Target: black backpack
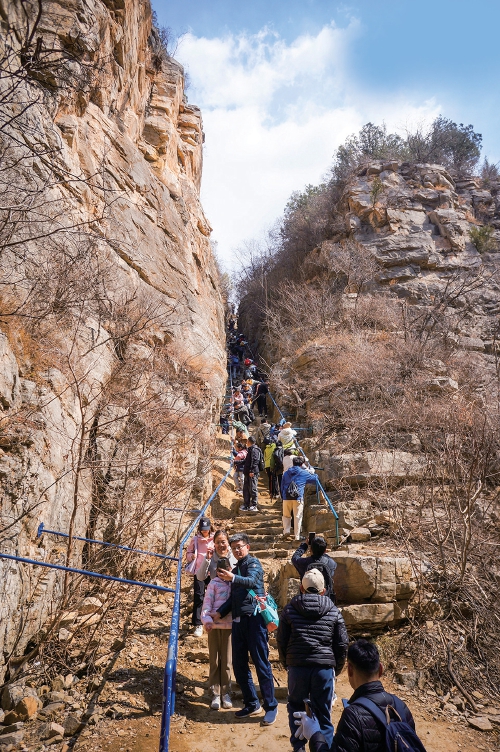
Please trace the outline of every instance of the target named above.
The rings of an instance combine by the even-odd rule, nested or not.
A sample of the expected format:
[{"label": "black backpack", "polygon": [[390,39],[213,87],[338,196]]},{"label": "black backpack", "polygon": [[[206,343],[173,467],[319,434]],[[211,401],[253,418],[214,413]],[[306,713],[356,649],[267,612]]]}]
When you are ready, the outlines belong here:
[{"label": "black backpack", "polygon": [[287,487],[286,492],[286,500],[296,500],[300,498],[300,492],[298,487],[294,481],[291,481]]},{"label": "black backpack", "polygon": [[404,703],[397,697],[393,695],[393,705],[388,705],[385,712],[374,702],[366,697],[360,697],[354,700],[352,704],[360,705],[370,712],[383,728],[385,732],[385,747],[388,752],[426,752],[425,748],[416,733],[407,722],[402,720],[404,713]]},{"label": "black backpack", "polygon": [[261,452],[260,448],[257,448],[259,453],[259,471],[262,472],[265,468],[264,459],[262,451]]},{"label": "black backpack", "polygon": [[281,444],[277,445],[273,452],[274,464],[274,469],[277,474],[281,474],[283,471],[283,465],[284,451]]},{"label": "black backpack", "polygon": [[329,597],[335,605],[336,601],[336,597],[335,593],[332,579],[330,571],[326,564],[319,560],[311,562],[307,567],[306,572],[313,569],[320,571],[323,576],[326,590],[325,595]]}]

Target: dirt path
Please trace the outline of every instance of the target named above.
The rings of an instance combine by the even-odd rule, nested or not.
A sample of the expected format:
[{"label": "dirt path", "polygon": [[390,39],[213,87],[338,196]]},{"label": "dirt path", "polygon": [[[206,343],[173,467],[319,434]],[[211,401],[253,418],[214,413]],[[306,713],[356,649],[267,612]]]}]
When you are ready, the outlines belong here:
[{"label": "dirt path", "polygon": [[[277,722],[271,727],[263,727],[259,717],[239,722],[234,717],[234,711],[243,705],[236,695],[233,710],[211,711],[208,684],[208,653],[206,636],[196,640],[192,634],[189,620],[191,599],[190,582],[186,582],[183,588],[182,624],[179,647],[177,712],[172,721],[170,752],[205,752],[215,746],[220,749],[229,749],[235,746],[252,749],[256,752],[286,752],[290,750],[288,721],[286,709],[286,673],[279,663],[277,651],[271,638],[270,658],[276,680],[279,711]],[[149,668],[140,667],[135,658],[124,652],[114,674],[117,689],[128,692],[129,704],[120,718],[102,718],[97,726],[89,727],[80,738],[75,748],[79,752],[93,752],[98,749],[107,752],[158,752],[161,716],[161,686],[168,636],[167,625],[149,629],[143,625],[148,615],[144,613],[137,631],[149,648],[150,659]],[[389,676],[384,678],[385,688],[398,694],[410,705],[416,721],[418,732],[428,752],[471,752],[500,750],[497,733],[480,733],[444,713],[432,688],[410,691],[393,684]],[[281,505],[271,502],[260,479],[260,514],[244,515],[237,510],[242,500],[234,492],[232,481],[223,488],[212,508],[212,516],[231,531],[244,529],[251,536],[252,550],[262,561],[268,582],[273,579],[283,560],[288,560],[296,543],[283,544],[278,537],[281,530]],[[221,453],[216,462],[217,472],[224,473],[227,466],[227,439],[220,438]],[[338,677],[336,691],[339,698],[350,696],[351,690],[345,672]],[[334,705],[332,716],[334,723],[338,722],[342,709],[340,698]],[[129,671],[126,677],[119,671]]]}]

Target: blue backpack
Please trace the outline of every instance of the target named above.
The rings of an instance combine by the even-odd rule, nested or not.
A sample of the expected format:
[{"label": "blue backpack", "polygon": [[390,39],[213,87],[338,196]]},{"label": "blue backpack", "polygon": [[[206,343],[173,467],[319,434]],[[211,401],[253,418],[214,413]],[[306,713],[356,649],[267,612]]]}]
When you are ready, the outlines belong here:
[{"label": "blue backpack", "polygon": [[[404,713],[404,704],[399,698],[393,697],[393,705],[388,705],[385,712],[375,703],[371,700],[365,697],[359,697],[350,704],[360,705],[370,712],[375,719],[382,725],[385,730],[385,743],[387,752],[426,752],[425,748],[415,732],[408,723],[402,720]],[[391,712],[395,717],[391,717]]]}]

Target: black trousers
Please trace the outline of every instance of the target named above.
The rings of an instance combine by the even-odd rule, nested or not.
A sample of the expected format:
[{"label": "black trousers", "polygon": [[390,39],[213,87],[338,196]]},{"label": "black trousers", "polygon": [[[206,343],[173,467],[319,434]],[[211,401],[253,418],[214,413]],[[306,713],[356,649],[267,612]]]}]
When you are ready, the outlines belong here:
[{"label": "black trousers", "polygon": [[264,393],[263,395],[259,395],[256,399],[257,404],[259,413],[260,416],[267,414],[266,396]]},{"label": "black trousers", "polygon": [[201,613],[206,587],[210,581],[210,577],[208,577],[203,581],[198,580],[195,575],[193,586],[193,602],[192,623],[194,627],[202,624],[201,619]]},{"label": "black trousers", "polygon": [[243,494],[243,504],[247,509],[251,506],[257,506],[258,502],[258,475],[256,474],[252,477],[251,476],[244,474]]}]

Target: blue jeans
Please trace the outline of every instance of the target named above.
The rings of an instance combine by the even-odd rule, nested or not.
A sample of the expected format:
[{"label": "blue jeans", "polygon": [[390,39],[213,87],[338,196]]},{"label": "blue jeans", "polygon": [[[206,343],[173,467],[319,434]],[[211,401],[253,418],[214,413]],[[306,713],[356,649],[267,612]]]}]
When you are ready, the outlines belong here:
[{"label": "blue jeans", "polygon": [[274,685],[272,671],[268,656],[269,655],[267,630],[260,614],[249,616],[242,616],[240,622],[232,622],[232,655],[233,669],[236,681],[242,690],[244,706],[255,709],[259,706],[259,702],[249,665],[249,654],[252,659],[256,670],[263,701],[263,706],[266,711],[276,708],[278,704],[274,696]]},{"label": "blue jeans", "polygon": [[313,666],[288,667],[288,700],[287,707],[289,718],[289,725],[291,733],[290,740],[292,747],[297,750],[304,746],[304,742],[295,737],[296,727],[292,713],[305,710],[304,699],[310,698],[312,709],[317,719],[329,749],[332,745],[334,733],[334,729],[331,719],[331,710],[335,679],[333,668],[319,665]]}]

